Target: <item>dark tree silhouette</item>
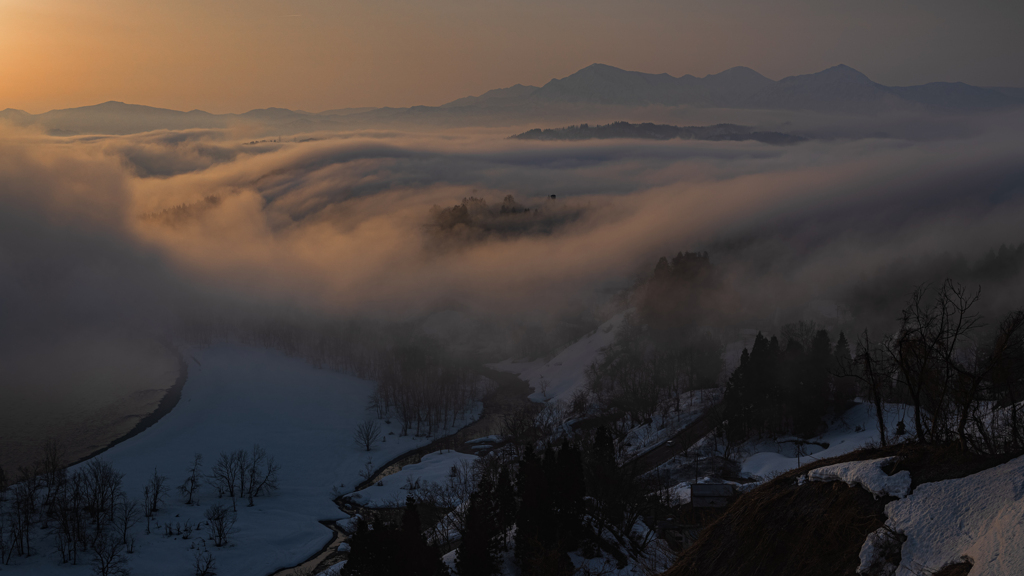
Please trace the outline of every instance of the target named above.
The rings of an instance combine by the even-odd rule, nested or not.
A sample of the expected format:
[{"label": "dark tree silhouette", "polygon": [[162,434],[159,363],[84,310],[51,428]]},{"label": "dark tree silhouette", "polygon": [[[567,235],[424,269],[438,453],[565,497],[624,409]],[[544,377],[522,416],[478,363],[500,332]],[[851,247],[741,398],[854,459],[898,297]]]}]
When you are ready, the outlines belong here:
[{"label": "dark tree silhouette", "polygon": [[361,446],[365,447],[365,451],[370,451],[375,443],[379,440],[381,433],[380,425],[375,420],[367,419],[358,425],[353,436],[354,441]]}]

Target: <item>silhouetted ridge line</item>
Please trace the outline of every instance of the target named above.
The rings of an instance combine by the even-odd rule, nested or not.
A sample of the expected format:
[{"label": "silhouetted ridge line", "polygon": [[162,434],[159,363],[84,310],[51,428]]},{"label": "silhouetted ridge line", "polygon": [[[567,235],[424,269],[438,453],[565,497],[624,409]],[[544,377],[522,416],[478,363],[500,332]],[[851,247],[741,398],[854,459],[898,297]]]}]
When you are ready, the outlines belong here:
[{"label": "silhouetted ridge line", "polygon": [[798,143],[807,140],[803,137],[779,132],[757,131],[749,127],[731,124],[720,124],[709,126],[691,126],[681,127],[670,125],[647,123],[633,124],[626,122],[617,122],[605,125],[591,126],[584,124],[552,129],[544,129],[536,128],[510,137],[525,140],[570,141],[597,139],[635,138],[657,140],[683,139],[688,140],[725,141],[741,141],[752,140],[777,145]]}]

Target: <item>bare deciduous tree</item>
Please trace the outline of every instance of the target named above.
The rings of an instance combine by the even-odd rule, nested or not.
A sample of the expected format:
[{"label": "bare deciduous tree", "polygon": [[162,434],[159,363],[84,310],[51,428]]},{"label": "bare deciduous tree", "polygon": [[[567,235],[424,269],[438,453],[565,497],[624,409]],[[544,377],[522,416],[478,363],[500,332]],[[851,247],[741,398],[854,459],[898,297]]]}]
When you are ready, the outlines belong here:
[{"label": "bare deciduous tree", "polygon": [[381,435],[381,430],[380,426],[375,420],[367,419],[358,425],[354,433],[353,438],[357,445],[364,446],[366,451],[370,451],[375,443],[378,441]]},{"label": "bare deciduous tree", "polygon": [[139,520],[139,507],[137,501],[133,500],[129,500],[126,496],[122,494],[115,507],[114,529],[121,542],[126,546],[126,552],[130,554],[134,552],[134,536],[130,534],[131,528],[135,526]]},{"label": "bare deciduous tree", "polygon": [[93,573],[98,576],[127,576],[131,573],[127,566],[127,558],[125,554],[125,546],[118,538],[103,534],[98,537],[93,545]]},{"label": "bare deciduous tree", "polygon": [[240,472],[237,465],[237,453],[230,454],[222,452],[218,460],[212,469],[210,477],[218,492],[218,498],[226,495],[232,498],[233,507],[237,493],[238,476]]},{"label": "bare deciduous tree", "polygon": [[44,505],[48,507],[52,504],[54,495],[59,487],[66,480],[66,448],[58,439],[51,437],[46,439],[43,449],[43,458],[41,464],[41,471],[43,475],[43,481],[46,486],[46,494],[44,498]]},{"label": "bare deciduous tree", "polygon": [[253,499],[276,489],[278,474],[280,467],[276,465],[273,457],[267,455],[266,450],[256,443],[253,448],[251,456],[247,459],[249,468],[245,473],[248,478],[247,494],[249,507],[254,505]]},{"label": "bare deciduous tree", "polygon": [[186,497],[186,504],[191,505],[195,503],[195,494],[202,484],[202,454],[195,453],[191,464],[186,471],[187,476],[183,483],[177,488],[182,496]]},{"label": "bare deciduous tree", "polygon": [[215,546],[221,547],[227,544],[229,536],[234,532],[234,525],[236,518],[235,512],[219,504],[215,504],[207,509],[205,516],[208,522],[209,530],[209,535]]},{"label": "bare deciduous tree", "polygon": [[148,509],[150,514],[157,512],[164,501],[166,491],[165,484],[168,479],[166,476],[159,475],[155,467],[153,475],[146,486],[148,499],[144,504]]}]

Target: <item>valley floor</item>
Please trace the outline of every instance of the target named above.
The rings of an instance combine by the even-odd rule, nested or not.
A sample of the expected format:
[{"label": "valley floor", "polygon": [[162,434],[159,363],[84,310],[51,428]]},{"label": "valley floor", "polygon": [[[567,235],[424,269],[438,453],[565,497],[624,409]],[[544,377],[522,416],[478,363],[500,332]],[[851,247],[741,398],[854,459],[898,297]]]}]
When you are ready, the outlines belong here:
[{"label": "valley floor", "polygon": [[[202,486],[199,506],[187,506],[174,488],[152,520],[148,535],[144,518],[135,527],[138,544],[127,564],[134,574],[189,574],[197,548],[212,551],[219,576],[257,576],[298,564],[317,553],[332,537],[332,532],[317,521],[345,518],[333,501],[334,495],[354,490],[368,461],[373,469],[398,455],[431,442],[430,437],[399,436],[399,423],[381,424],[385,439],[368,452],[352,441],[357,424],[372,416],[365,408],[374,384],[361,379],[311,367],[304,362],[273,351],[223,344],[186,353],[190,373],[178,405],[154,426],[99,455],[124,475],[124,488],[129,497],[142,500],[144,486],[157,470],[171,488],[181,484],[194,454],[201,453],[207,472],[221,453],[262,445],[281,467],[278,492],[256,499],[252,508],[239,499],[236,529],[225,547],[212,546],[205,529],[196,530],[188,540],[177,534],[177,525],[202,521],[205,509],[215,503],[231,505],[230,498],[218,498],[213,486]],[[84,575],[92,573],[87,561],[76,566],[60,564],[53,547],[53,536],[45,529],[34,530],[34,551],[31,557],[14,557],[10,565],[0,567],[5,575]],[[172,536],[164,536],[167,525],[172,526]]]}]

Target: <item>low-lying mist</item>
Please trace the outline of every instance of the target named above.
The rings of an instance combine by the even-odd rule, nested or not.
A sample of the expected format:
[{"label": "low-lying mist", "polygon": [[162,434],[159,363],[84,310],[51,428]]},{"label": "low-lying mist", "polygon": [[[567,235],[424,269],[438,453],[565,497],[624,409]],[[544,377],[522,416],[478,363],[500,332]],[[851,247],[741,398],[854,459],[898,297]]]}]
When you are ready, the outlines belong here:
[{"label": "low-lying mist", "polygon": [[[52,352],[51,362],[75,362],[55,344],[65,334],[88,334],[107,341],[182,340],[181,326],[203,321],[236,324],[286,319],[299,324],[358,321],[425,331],[460,346],[474,345],[483,360],[540,352],[519,346],[524,333],[555,347],[629,303],[624,295],[662,256],[688,250],[708,251],[722,279],[714,313],[723,333],[740,328],[767,329],[801,317],[819,302],[836,302],[847,329],[885,325],[915,285],[956,274],[983,285],[983,302],[994,312],[1023,305],[1021,276],[1015,271],[977,272],[990,250],[1024,243],[1024,159],[1020,115],[962,137],[927,140],[874,139],[811,141],[785,147],[749,142],[632,141],[538,142],[508,140],[492,131],[418,134],[367,132],[252,141],[241,134],[214,130],[163,131],[125,136],[60,138],[5,129],[0,135],[0,348],[13,374],[25,374],[44,352]],[[0,394],[11,398],[28,380],[5,380]]]}]

